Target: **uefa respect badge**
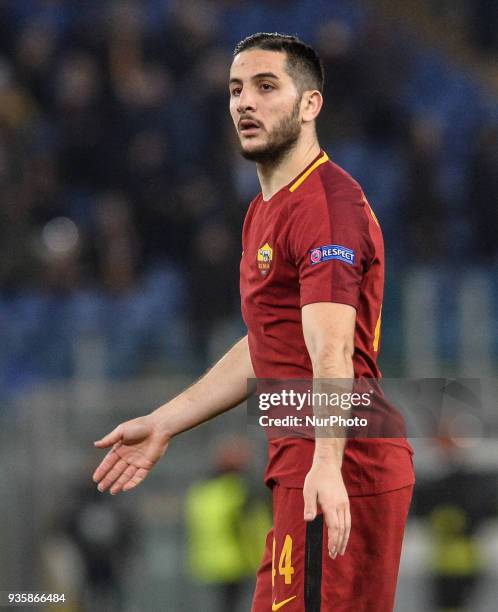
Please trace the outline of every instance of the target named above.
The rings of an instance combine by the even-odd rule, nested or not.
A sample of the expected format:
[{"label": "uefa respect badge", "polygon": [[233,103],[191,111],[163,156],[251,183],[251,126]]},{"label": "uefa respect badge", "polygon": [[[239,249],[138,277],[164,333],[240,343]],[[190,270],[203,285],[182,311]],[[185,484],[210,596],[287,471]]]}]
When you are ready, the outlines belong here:
[{"label": "uefa respect badge", "polygon": [[355,261],[355,252],[354,250],[341,245],[327,245],[314,248],[310,251],[310,261],[312,266],[330,260],[338,260],[350,265],[354,265]]}]

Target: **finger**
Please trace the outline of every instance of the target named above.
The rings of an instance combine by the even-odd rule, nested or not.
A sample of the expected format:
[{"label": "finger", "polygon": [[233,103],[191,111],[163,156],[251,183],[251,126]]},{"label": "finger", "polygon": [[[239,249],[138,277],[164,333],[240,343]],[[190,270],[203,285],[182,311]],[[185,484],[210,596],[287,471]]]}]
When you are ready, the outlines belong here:
[{"label": "finger", "polygon": [[96,483],[100,482],[105,475],[109,472],[120,458],[113,447],[112,451],[111,449],[107,454],[96,469],[93,475],[93,479]]},{"label": "finger", "polygon": [[351,517],[349,504],[345,510],[345,532],[342,548],[339,552],[343,556],[346,550],[350,535],[351,529]]},{"label": "finger", "polygon": [[304,505],[304,519],[307,521],[311,521],[315,519],[317,512],[317,490],[313,487],[306,487],[303,489]]},{"label": "finger", "polygon": [[345,521],[344,508],[340,506],[337,510],[338,528],[338,536],[336,548],[333,554],[333,560],[339,554],[343,547],[345,532]]},{"label": "finger", "polygon": [[135,487],[143,481],[148,474],[148,470],[144,468],[139,468],[135,474],[123,488],[123,491],[127,491]]},{"label": "finger", "polygon": [[110,493],[114,496],[122,490],[124,485],[134,476],[137,470],[136,466],[132,465],[128,465],[126,469],[116,481],[111,488]]},{"label": "finger", "polygon": [[123,459],[119,459],[116,463],[114,467],[107,473],[98,486],[99,491],[103,492],[113,485],[121,475],[127,468],[129,464],[125,461]]},{"label": "finger", "polygon": [[332,508],[329,507],[325,508],[322,506],[325,521],[327,525],[328,529],[328,550],[330,558],[335,558],[337,552],[338,546],[338,542],[340,538],[339,525],[339,520],[336,508],[332,506]]},{"label": "finger", "polygon": [[105,448],[117,443],[121,440],[122,436],[122,428],[120,424],[112,431],[101,439],[94,442],[94,445],[99,448]]}]

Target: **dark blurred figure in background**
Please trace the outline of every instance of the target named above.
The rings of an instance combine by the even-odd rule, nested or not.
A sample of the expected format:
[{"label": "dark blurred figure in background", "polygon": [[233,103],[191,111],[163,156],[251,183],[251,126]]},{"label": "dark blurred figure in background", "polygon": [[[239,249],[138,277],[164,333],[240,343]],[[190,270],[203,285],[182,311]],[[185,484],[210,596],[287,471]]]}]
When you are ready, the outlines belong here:
[{"label": "dark blurred figure in background", "polygon": [[469,0],[469,6],[471,13],[471,40],[482,51],[490,57],[498,52],[498,4],[493,0]]},{"label": "dark blurred figure in background", "polygon": [[67,536],[81,556],[85,573],[84,590],[81,596],[82,609],[98,612],[107,612],[111,610],[123,610],[126,580],[136,548],[137,541],[137,522],[128,510],[99,494],[94,487],[82,486],[72,497],[64,517],[60,517],[59,525],[63,525]]},{"label": "dark blurred figure in background", "polygon": [[471,466],[466,466],[461,450],[451,437],[441,437],[437,442],[441,457],[442,474],[429,481],[419,480],[415,498],[414,513],[427,519],[431,534],[432,546],[430,568],[431,599],[435,609],[439,612],[462,612],[473,609],[471,605],[484,577],[485,558],[476,537],[479,528],[485,520],[495,516],[498,506],[497,484],[498,476],[494,471],[483,471]]},{"label": "dark blurred figure in background", "polygon": [[442,143],[441,129],[437,122],[429,117],[420,117],[412,122],[411,128],[408,154],[406,192],[406,204],[404,208],[404,234],[408,240],[409,253],[420,263],[425,264],[442,261],[446,252],[446,243],[444,217],[445,202],[439,188],[436,160],[440,154]]},{"label": "dark blurred figure in background", "polygon": [[233,317],[233,311],[238,299],[237,284],[237,269],[239,253],[234,238],[224,223],[209,222],[200,228],[195,238],[192,249],[194,257],[189,269],[189,275],[192,300],[191,305],[191,324],[194,337],[194,346],[198,347],[198,353],[199,363],[204,367],[212,361],[213,355],[216,351],[215,347],[216,334],[223,334],[224,325],[229,325]]},{"label": "dark blurred figure in background", "polygon": [[120,292],[132,290],[137,284],[141,260],[140,245],[136,231],[136,225],[130,205],[125,196],[118,193],[105,193],[97,203],[96,216],[96,239],[95,247],[97,258],[97,273],[104,287],[114,292]]},{"label": "dark blurred figure in background", "polygon": [[467,197],[467,204],[474,227],[475,247],[481,261],[487,264],[498,263],[498,207],[496,203],[496,194],[498,194],[498,126],[489,124],[482,127],[474,147],[470,170],[469,191]]},{"label": "dark blurred figure in background", "polygon": [[54,83],[54,109],[59,131],[58,162],[61,180],[73,190],[84,190],[105,185],[107,180],[105,158],[106,132],[104,128],[102,79],[97,62],[89,53],[78,51],[64,56],[59,64]]}]

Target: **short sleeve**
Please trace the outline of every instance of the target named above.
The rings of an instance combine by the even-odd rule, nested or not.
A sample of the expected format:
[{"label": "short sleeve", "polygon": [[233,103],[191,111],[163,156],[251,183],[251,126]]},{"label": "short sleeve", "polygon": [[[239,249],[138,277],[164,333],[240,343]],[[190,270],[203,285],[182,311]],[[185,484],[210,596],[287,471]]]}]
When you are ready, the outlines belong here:
[{"label": "short sleeve", "polygon": [[358,307],[361,283],[364,275],[373,259],[374,249],[369,232],[369,223],[365,208],[365,201],[361,190],[350,189],[339,192],[312,197],[294,205],[289,214],[289,253],[298,271],[300,287],[300,306],[316,302],[336,302]]}]

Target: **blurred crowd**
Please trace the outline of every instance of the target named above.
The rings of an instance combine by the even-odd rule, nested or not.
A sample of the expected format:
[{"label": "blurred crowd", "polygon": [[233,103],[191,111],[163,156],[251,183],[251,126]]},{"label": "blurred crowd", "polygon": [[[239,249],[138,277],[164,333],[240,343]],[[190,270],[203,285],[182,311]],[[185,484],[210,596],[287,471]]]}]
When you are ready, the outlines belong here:
[{"label": "blurred crowd", "polygon": [[[5,0],[0,5],[0,322],[5,333],[0,355],[0,382],[14,388],[39,377],[71,375],[76,368],[98,368],[100,349],[105,373],[117,376],[135,374],[154,356],[177,363],[183,360],[202,366],[212,352],[213,336],[225,333],[227,324],[242,330],[238,310],[238,271],[241,226],[246,206],[259,189],[253,166],[240,158],[228,113],[227,75],[234,43],[250,33],[261,30],[294,32],[318,47],[327,71],[326,104],[320,123],[321,145],[362,184],[383,225],[391,266],[447,265],[457,257],[466,262],[495,265],[498,255],[497,173],[498,135],[496,101],[472,78],[435,53],[418,47],[406,31],[397,31],[353,1],[317,0],[191,0],[106,1],[96,0]],[[486,48],[496,54],[496,28],[494,42]],[[91,344],[100,337],[103,349]]]},{"label": "blurred crowd", "polygon": [[464,37],[473,48],[484,56],[497,54],[498,50],[498,4],[493,0],[428,0],[434,13],[448,20],[452,27],[456,26],[464,33]]}]

